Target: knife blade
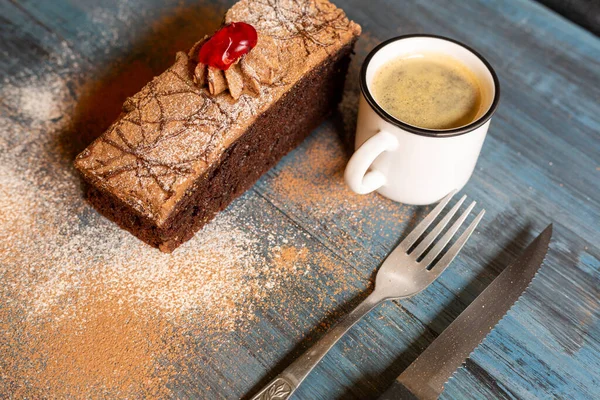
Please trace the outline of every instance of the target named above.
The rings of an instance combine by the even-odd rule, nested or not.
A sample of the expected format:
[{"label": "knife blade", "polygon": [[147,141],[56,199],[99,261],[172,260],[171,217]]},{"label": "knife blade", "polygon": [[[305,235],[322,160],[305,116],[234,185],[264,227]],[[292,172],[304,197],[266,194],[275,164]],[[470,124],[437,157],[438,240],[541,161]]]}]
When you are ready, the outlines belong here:
[{"label": "knife blade", "polygon": [[540,267],[546,255],[552,233],[552,223],[496,278],[425,350],[397,379],[389,390],[384,393],[380,400],[413,398],[424,399],[437,399],[442,392],[445,384],[449,379],[515,303],[527,288]]}]

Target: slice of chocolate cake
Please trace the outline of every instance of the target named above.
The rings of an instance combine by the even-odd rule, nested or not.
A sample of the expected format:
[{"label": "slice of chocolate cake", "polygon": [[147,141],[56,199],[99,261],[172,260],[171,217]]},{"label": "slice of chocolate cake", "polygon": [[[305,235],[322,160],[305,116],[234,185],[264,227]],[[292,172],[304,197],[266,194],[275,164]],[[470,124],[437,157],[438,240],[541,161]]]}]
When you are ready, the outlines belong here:
[{"label": "slice of chocolate cake", "polygon": [[[151,81],[138,93],[125,102],[122,113],[116,122],[76,158],[75,164],[87,183],[89,199],[99,211],[144,241],[168,253],[187,240],[219,211],[253,185],[255,181],[284,155],[296,146],[330,114],[340,99],[351,52],[361,28],[345,16],[344,12],[326,0],[241,0],[226,13],[223,28],[212,37],[198,42],[187,54],[178,52],[174,65]],[[231,36],[234,46],[222,46]]]}]

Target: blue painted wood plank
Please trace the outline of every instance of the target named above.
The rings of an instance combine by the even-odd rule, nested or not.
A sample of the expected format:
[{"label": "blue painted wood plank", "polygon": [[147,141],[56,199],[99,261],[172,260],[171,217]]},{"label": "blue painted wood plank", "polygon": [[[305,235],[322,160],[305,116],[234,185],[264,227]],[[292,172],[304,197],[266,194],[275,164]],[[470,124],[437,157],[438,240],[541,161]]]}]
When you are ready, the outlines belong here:
[{"label": "blue painted wood plank", "polygon": [[66,40],[84,57],[91,61],[100,63],[125,57],[138,56],[143,57],[151,66],[164,69],[171,64],[176,51],[189,48],[199,38],[214,31],[220,24],[224,13],[232,2],[202,1],[187,0],[174,3],[153,0],[145,2],[110,0],[100,3],[92,1],[70,1],[50,2],[42,0],[22,0],[17,3],[38,21]]}]

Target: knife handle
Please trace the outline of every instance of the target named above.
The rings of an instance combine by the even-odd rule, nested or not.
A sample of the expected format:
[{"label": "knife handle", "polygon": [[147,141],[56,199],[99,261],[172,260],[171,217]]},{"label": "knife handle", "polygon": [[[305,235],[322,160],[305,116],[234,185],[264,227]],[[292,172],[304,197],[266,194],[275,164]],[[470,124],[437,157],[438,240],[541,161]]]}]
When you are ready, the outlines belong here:
[{"label": "knife handle", "polygon": [[327,353],[349,329],[365,315],[385,299],[373,292],[351,312],[311,347],[257,394],[251,400],[285,400],[289,398],[306,377]]}]

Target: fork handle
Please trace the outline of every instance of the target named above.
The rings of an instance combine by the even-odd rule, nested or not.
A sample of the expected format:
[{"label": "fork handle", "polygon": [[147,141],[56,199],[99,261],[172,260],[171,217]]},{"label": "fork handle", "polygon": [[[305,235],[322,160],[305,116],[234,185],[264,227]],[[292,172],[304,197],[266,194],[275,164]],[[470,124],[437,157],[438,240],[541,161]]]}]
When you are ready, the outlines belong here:
[{"label": "fork handle", "polygon": [[327,353],[349,329],[361,319],[365,315],[385,299],[373,292],[351,312],[336,325],[312,346],[251,399],[254,400],[284,400],[289,398],[306,377]]}]

